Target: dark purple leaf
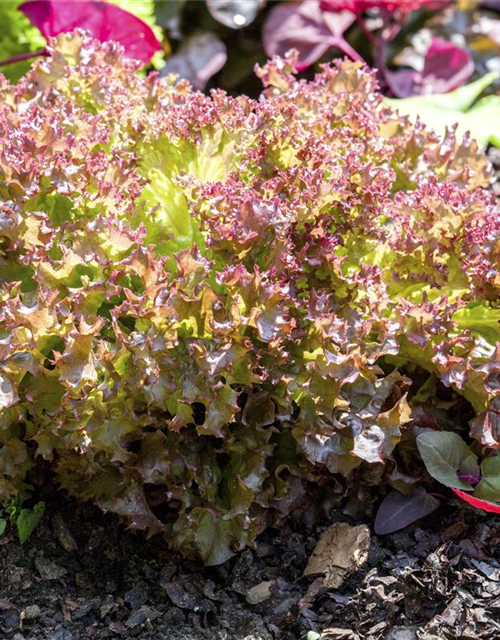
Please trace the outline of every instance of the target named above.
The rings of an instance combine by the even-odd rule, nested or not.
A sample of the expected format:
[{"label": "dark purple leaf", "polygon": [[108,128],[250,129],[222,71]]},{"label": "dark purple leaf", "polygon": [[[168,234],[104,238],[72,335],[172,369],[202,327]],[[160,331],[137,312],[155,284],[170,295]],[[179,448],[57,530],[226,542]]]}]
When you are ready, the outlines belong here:
[{"label": "dark purple leaf", "polygon": [[409,497],[395,490],[387,495],[380,506],[375,519],[374,528],[375,532],[379,535],[385,535],[402,529],[414,522],[428,515],[437,509],[440,503],[436,498],[430,495],[422,488],[417,488]]},{"label": "dark purple leaf", "polygon": [[96,39],[102,42],[111,40],[119,42],[124,48],[127,56],[144,63],[149,63],[155,52],[161,50],[161,45],[151,28],[144,22],[132,14],[110,3],[96,0],[85,2],[79,1],[31,0],[22,4],[19,8],[47,39],[80,28],[89,32]]},{"label": "dark purple leaf", "polygon": [[279,4],[272,9],[264,25],[263,32],[263,42],[266,53],[270,56],[278,55],[282,56],[291,49],[297,49],[299,53],[298,69],[304,69],[316,62],[332,46],[344,47],[343,33],[355,22],[355,15],[349,11],[343,11],[336,13],[321,12],[319,0],[311,0],[307,2]]},{"label": "dark purple leaf", "polygon": [[474,63],[469,52],[453,43],[434,37],[426,54],[422,71],[410,70],[391,71],[386,70],[385,75],[392,91],[397,97],[404,98],[416,95],[424,95],[450,92],[463,84],[472,74],[474,70]]},{"label": "dark purple leaf", "polygon": [[496,11],[500,11],[500,0],[482,0],[481,5],[482,6]]},{"label": "dark purple leaf", "polygon": [[172,73],[178,74],[182,78],[187,79],[196,89],[203,90],[209,79],[223,67],[227,59],[227,51],[225,45],[215,34],[208,32],[197,32],[185,39],[178,52],[169,58],[166,65],[162,70],[161,75]]}]

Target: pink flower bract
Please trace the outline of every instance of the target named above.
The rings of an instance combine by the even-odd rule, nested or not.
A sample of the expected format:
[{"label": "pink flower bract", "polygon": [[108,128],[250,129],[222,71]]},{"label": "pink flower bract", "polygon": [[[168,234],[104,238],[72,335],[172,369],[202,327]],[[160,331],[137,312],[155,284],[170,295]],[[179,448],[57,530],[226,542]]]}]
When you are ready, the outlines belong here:
[{"label": "pink flower bract", "polygon": [[442,7],[443,5],[447,4],[447,0],[321,0],[321,9],[325,11],[331,11],[335,12],[347,10],[358,14],[370,9],[382,9],[390,12],[398,10],[406,12],[410,12],[420,9],[426,9],[431,10]]}]

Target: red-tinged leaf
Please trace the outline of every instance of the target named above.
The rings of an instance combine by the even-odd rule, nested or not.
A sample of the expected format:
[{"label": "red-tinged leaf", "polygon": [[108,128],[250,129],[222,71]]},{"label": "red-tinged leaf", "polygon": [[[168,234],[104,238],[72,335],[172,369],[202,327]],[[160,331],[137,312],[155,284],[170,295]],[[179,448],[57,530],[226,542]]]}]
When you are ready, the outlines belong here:
[{"label": "red-tinged leaf", "polygon": [[78,28],[88,31],[96,39],[102,42],[113,40],[119,42],[124,48],[127,56],[144,63],[149,63],[155,52],[161,50],[161,45],[151,28],[144,22],[132,14],[110,3],[97,0],[87,2],[75,1],[31,0],[22,4],[19,8],[47,39],[57,36],[61,33],[70,32]]},{"label": "red-tinged leaf", "polygon": [[469,52],[453,43],[434,37],[426,54],[422,71],[411,70],[389,71],[384,72],[393,93],[400,98],[404,98],[416,95],[423,95],[439,93],[447,93],[464,84],[474,71],[474,63]]},{"label": "red-tinged leaf", "polygon": [[425,58],[423,73],[424,84],[435,93],[446,93],[455,89],[465,83],[474,72],[474,63],[471,54],[466,50],[458,46],[452,42],[446,41],[439,38],[433,38]]},{"label": "red-tinged leaf", "polygon": [[400,530],[435,511],[439,505],[439,500],[428,494],[423,488],[417,488],[409,497],[397,491],[394,491],[388,494],[379,507],[374,524],[374,530],[379,535],[385,535]]},{"label": "red-tinged leaf", "polygon": [[476,498],[475,497],[457,489],[453,489],[454,493],[460,498],[472,506],[487,512],[496,513],[500,514],[500,505]]},{"label": "red-tinged leaf", "polygon": [[344,11],[333,14],[324,12],[320,10],[319,0],[308,0],[308,2],[279,4],[272,9],[264,25],[263,32],[263,42],[266,53],[270,56],[283,55],[291,49],[297,49],[299,53],[298,70],[304,69],[316,62],[331,46],[339,46],[344,32],[355,22],[355,15],[349,11]]}]

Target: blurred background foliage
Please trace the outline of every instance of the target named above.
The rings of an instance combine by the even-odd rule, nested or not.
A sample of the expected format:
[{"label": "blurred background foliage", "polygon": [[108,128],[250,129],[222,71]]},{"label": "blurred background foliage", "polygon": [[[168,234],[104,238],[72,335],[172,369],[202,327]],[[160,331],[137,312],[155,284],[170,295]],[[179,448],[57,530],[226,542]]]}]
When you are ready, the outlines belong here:
[{"label": "blurred background foliage", "polygon": [[[489,81],[483,83],[482,95],[498,94],[500,71],[500,0],[304,0],[293,2],[278,0],[106,0],[144,21],[146,29],[152,28],[157,40],[157,50],[143,71],[157,70],[162,74],[175,73],[188,80],[198,89],[206,91],[219,87],[234,95],[243,94],[258,97],[262,85],[254,73],[255,64],[262,64],[274,53],[282,54],[291,47],[297,48],[303,59],[300,72],[303,77],[311,78],[322,63],[347,54],[362,60],[377,69],[382,90],[390,98],[407,98],[452,92],[462,85],[487,77]],[[41,33],[22,12],[23,3],[19,0],[1,0],[0,10],[3,32],[0,38],[0,60],[5,61],[30,52],[43,51],[46,42]],[[24,5],[37,4],[38,14],[42,5],[55,15],[69,5],[80,8],[80,15],[97,13],[104,3],[97,0],[31,0]],[[12,82],[17,82],[33,62],[29,59],[2,65],[1,70]],[[498,102],[490,102],[487,109],[500,132],[500,97]],[[419,103],[410,103],[406,112],[414,112]],[[39,28],[47,35],[49,20]]]}]

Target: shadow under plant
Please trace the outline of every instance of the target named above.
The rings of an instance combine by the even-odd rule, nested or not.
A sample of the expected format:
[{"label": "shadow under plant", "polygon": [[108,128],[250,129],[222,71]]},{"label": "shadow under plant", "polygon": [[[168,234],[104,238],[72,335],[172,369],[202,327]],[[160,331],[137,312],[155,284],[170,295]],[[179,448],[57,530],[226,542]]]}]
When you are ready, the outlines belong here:
[{"label": "shadow under plant", "polygon": [[401,532],[387,536],[372,537],[368,560],[335,590],[324,588],[322,578],[303,578],[303,572],[320,535],[334,520],[352,521],[338,514],[296,516],[280,531],[271,529],[258,539],[256,546],[220,566],[207,568],[177,557],[156,537],[146,540],[142,534],[129,533],[110,517],[91,507],[78,507],[60,496],[49,497],[46,518],[24,547],[20,545],[11,527],[0,540],[0,637],[16,640],[97,640],[125,638],[187,640],[293,640],[306,637],[371,640],[392,639],[495,638],[500,631],[498,620],[500,597],[500,519],[451,504],[442,511],[439,519],[431,517]]}]

